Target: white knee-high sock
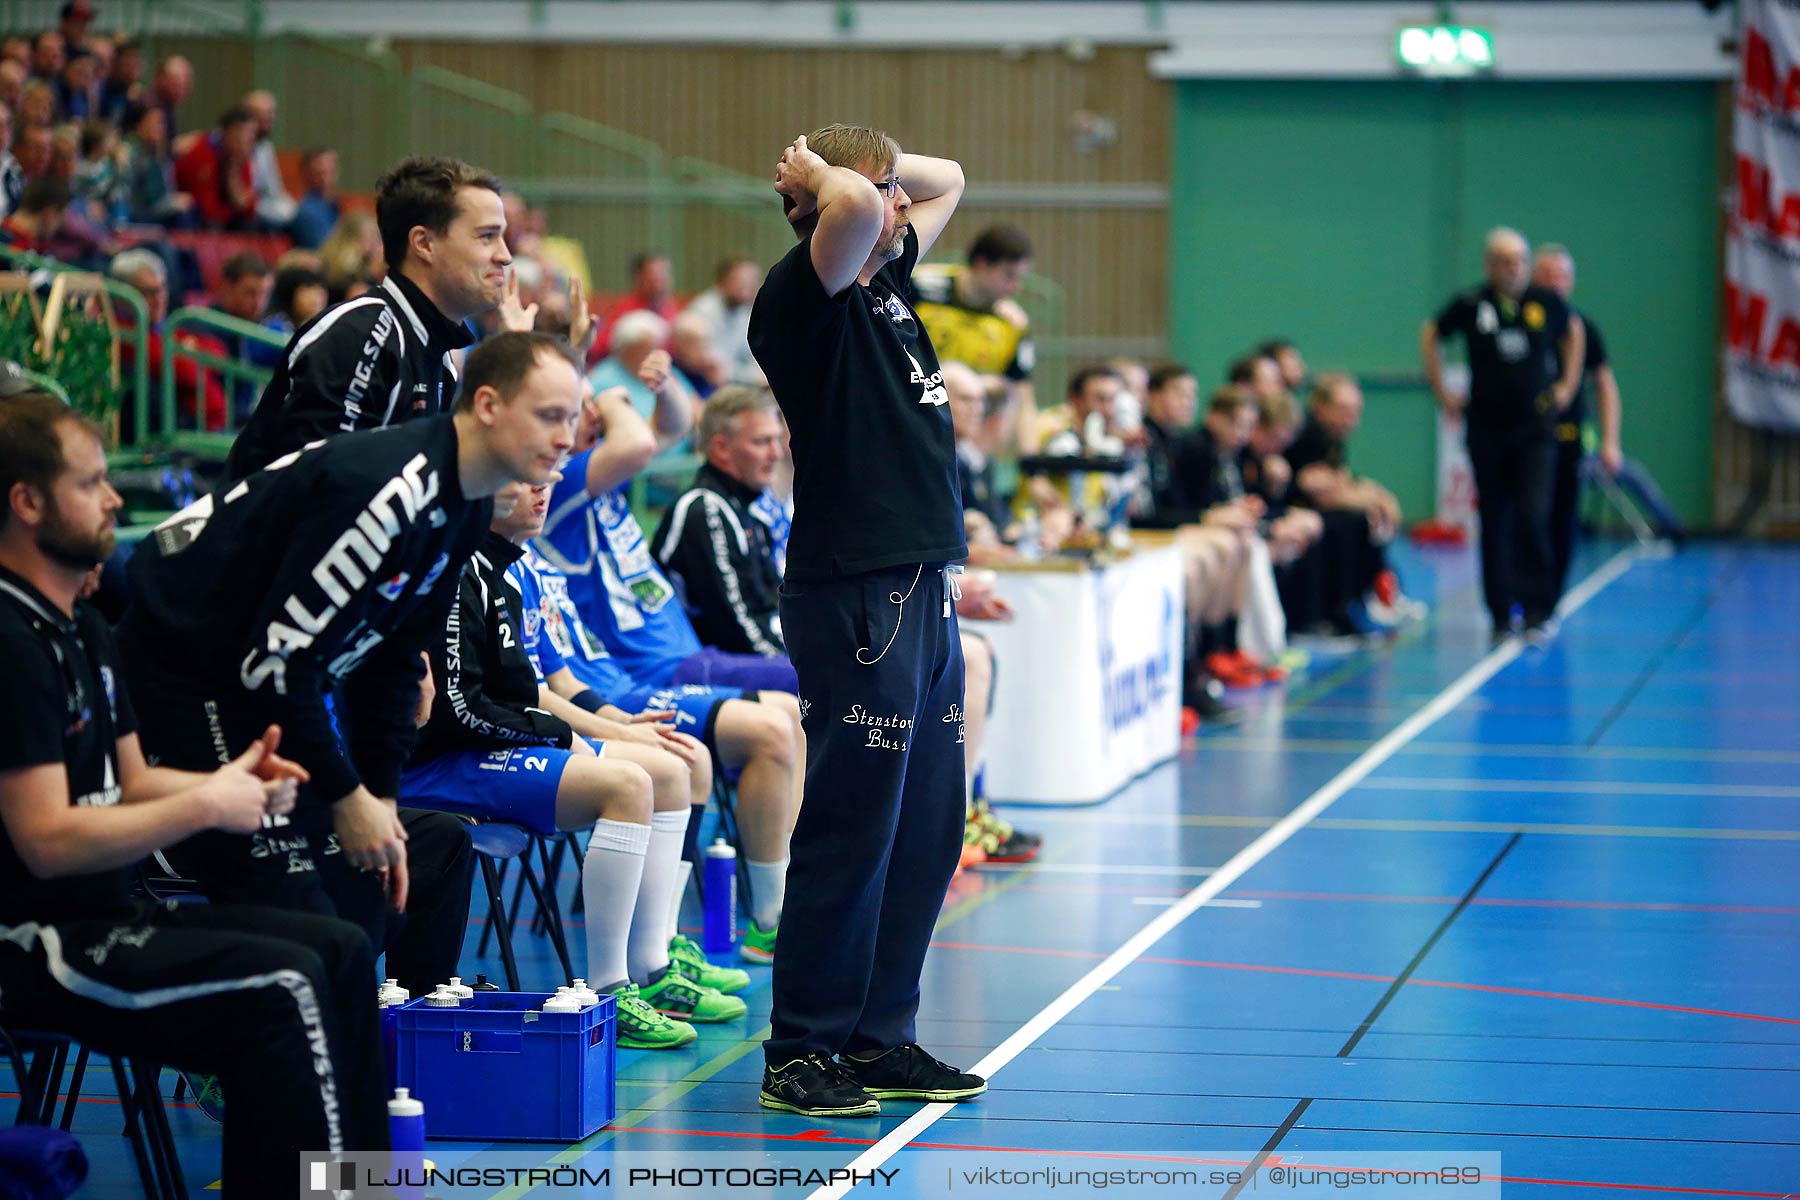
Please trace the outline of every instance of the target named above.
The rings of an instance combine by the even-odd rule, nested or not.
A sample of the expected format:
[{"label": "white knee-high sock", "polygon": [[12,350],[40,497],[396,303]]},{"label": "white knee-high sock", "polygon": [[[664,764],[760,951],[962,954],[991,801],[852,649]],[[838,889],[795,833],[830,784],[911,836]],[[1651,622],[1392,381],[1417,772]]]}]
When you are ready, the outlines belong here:
[{"label": "white knee-high sock", "polygon": [[588,980],[597,989],[623,983],[629,978],[626,949],[635,901],[641,882],[652,830],[648,826],[605,819],[597,821],[584,858],[582,872]]},{"label": "white knee-high sock", "polygon": [[681,851],[692,806],[684,804],[679,810],[653,812],[651,821],[649,843],[630,928],[627,959],[632,979],[641,984],[648,982],[655,973],[668,965],[668,917],[671,895],[676,889]]},{"label": "white knee-high sock", "polygon": [[683,859],[678,861],[676,868],[676,883],[671,895],[667,924],[668,939],[672,939],[679,931],[679,919],[681,907],[692,876],[693,864]]},{"label": "white knee-high sock", "polygon": [[745,860],[753,899],[753,918],[758,926],[766,930],[775,928],[779,923],[783,907],[788,861],[786,857],[778,862],[768,863]]}]

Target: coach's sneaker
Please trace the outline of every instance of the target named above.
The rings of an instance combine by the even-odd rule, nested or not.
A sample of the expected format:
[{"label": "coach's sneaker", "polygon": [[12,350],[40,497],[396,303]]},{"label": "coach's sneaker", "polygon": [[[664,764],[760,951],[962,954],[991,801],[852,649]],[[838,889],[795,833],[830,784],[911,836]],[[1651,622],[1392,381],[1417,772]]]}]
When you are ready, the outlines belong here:
[{"label": "coach's sneaker", "polygon": [[937,1060],[915,1043],[908,1043],[866,1060],[846,1054],[839,1059],[849,1076],[870,1095],[878,1099],[898,1099],[943,1102],[967,1100],[986,1092],[988,1083],[980,1076],[960,1071]]},{"label": "coach's sneaker", "polygon": [[686,976],[703,986],[713,988],[727,996],[747,988],[751,979],[742,969],[718,966],[707,960],[698,944],[684,935],[678,933],[670,940],[669,951],[671,961],[680,963]]},{"label": "coach's sneaker", "polygon": [[766,965],[774,963],[778,927],[763,929],[753,918],[746,928],[739,946],[739,956],[746,961]]},{"label": "coach's sneaker", "polygon": [[741,999],[724,995],[714,988],[702,986],[684,974],[681,966],[671,959],[670,964],[639,989],[642,998],[659,1012],[680,1021],[699,1023],[717,1023],[733,1020],[746,1015],[746,1005]]},{"label": "coach's sneaker", "polygon": [[881,1110],[877,1099],[858,1085],[845,1068],[836,1061],[819,1054],[810,1054],[779,1066],[765,1065],[759,1101],[763,1107],[811,1117],[877,1117]]},{"label": "coach's sneaker", "polygon": [[675,1049],[695,1041],[699,1035],[688,1023],[675,1020],[660,1013],[643,999],[638,988],[634,984],[626,983],[607,990],[616,998],[615,1017],[618,1047],[629,1049]]}]

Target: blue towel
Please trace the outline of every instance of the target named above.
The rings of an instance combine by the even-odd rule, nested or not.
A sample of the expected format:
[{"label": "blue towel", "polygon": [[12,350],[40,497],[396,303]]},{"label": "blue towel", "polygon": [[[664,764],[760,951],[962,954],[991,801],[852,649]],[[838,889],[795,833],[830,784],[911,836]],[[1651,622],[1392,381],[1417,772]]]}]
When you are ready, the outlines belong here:
[{"label": "blue towel", "polygon": [[0,1200],[59,1200],[72,1195],[88,1176],[88,1163],[80,1144],[72,1134],[57,1128],[32,1126],[0,1127]]}]

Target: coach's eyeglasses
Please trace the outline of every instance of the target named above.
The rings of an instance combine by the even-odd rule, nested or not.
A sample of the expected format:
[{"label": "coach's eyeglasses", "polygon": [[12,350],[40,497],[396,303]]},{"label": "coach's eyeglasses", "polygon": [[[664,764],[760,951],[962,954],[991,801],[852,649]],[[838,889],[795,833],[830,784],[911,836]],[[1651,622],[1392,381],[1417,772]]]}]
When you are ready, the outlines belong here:
[{"label": "coach's eyeglasses", "polygon": [[897,194],[901,181],[897,174],[882,181],[872,181],[878,190],[891,199]]}]

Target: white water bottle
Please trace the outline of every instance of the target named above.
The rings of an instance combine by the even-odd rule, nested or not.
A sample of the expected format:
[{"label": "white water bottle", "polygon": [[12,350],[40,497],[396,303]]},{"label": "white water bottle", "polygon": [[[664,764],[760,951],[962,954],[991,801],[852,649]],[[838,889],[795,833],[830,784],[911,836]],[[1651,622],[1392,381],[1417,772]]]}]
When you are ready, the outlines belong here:
[{"label": "white water bottle", "polygon": [[441,1008],[460,1007],[462,999],[457,993],[449,989],[448,985],[441,985],[424,999],[427,1007]]},{"label": "white water bottle", "polygon": [[545,1002],[542,1009],[543,1013],[574,1013],[579,1011],[582,1006],[580,1002],[569,989],[559,989],[558,993]]},{"label": "white water bottle", "polygon": [[570,992],[582,1007],[592,1006],[599,1003],[599,995],[587,985],[585,979],[577,977],[573,982]]},{"label": "white water bottle", "polygon": [[462,998],[468,999],[473,997],[473,989],[463,984],[461,978],[457,976],[451,976],[447,984],[439,985],[446,988]]},{"label": "white water bottle", "polygon": [[397,980],[390,978],[385,980],[378,991],[378,1007],[382,1008],[395,1007],[405,1004],[410,1000],[410,993],[398,985]]}]

